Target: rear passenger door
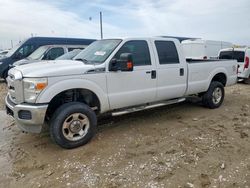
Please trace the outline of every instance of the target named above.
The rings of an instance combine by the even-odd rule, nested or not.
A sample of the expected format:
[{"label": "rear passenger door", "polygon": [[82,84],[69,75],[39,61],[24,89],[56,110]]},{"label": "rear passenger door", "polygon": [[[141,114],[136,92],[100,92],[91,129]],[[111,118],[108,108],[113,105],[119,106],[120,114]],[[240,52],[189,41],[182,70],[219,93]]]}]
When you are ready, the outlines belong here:
[{"label": "rear passenger door", "polygon": [[155,65],[154,60],[152,54],[152,49],[151,51],[148,45],[150,41],[144,40],[131,40],[126,42],[125,42],[115,54],[112,59],[119,59],[121,53],[131,53],[133,57],[134,70],[130,72],[126,72],[116,71],[117,72],[109,71],[107,74],[107,81],[108,95],[111,109],[117,109],[130,106],[134,106],[151,102],[155,101],[156,97],[156,76],[151,72],[155,70]]},{"label": "rear passenger door", "polygon": [[152,40],[152,46],[154,46],[154,51],[156,55],[157,77],[157,100],[164,100],[182,97],[185,93],[187,85],[186,83],[187,81],[187,65],[182,53],[180,44],[174,41],[158,40]]}]

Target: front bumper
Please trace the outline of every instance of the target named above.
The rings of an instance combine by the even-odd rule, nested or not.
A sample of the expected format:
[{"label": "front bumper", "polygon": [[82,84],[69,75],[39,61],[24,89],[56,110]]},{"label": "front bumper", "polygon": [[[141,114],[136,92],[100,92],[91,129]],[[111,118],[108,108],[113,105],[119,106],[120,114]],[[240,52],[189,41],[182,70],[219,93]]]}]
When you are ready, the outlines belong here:
[{"label": "front bumper", "polygon": [[12,116],[13,116],[16,122],[21,129],[26,132],[36,133],[40,133],[41,132],[45,121],[45,117],[48,106],[48,104],[39,104],[34,105],[28,104],[16,104],[12,102],[8,94],[6,98],[5,99],[7,115],[8,114]]}]

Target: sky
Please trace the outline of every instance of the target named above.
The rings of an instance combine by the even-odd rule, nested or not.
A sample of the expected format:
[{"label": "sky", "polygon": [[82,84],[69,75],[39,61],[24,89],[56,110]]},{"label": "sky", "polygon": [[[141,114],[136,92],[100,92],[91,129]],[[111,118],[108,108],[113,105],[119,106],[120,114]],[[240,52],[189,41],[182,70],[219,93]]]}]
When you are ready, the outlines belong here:
[{"label": "sky", "polygon": [[195,37],[210,40],[215,40],[226,41],[241,45],[250,45],[250,0],[212,0],[208,1],[202,0],[109,0],[12,0],[0,0],[0,48],[11,48],[11,40],[14,45],[27,38],[33,36],[75,37],[76,38],[89,38],[100,39],[100,31],[99,12],[101,11],[103,15],[103,30],[104,38],[125,37],[140,37],[161,36],[165,35],[174,36]]}]

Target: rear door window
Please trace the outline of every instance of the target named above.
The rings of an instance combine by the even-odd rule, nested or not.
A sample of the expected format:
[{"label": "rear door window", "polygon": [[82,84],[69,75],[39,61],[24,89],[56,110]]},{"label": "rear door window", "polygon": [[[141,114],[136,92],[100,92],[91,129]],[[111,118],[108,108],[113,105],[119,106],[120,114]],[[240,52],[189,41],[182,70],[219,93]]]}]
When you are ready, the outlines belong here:
[{"label": "rear door window", "polygon": [[44,57],[43,59],[46,60],[53,60],[60,56],[64,54],[64,49],[60,47],[56,47],[58,48],[54,48],[50,49]]},{"label": "rear door window", "polygon": [[233,52],[231,51],[222,51],[221,53],[220,51],[219,59],[233,59]]},{"label": "rear door window", "polygon": [[170,41],[155,41],[155,45],[157,50],[159,61],[160,64],[177,64],[179,63],[179,59],[177,50],[175,45],[174,42]]},{"label": "rear door window", "polygon": [[245,52],[239,51],[234,51],[233,55],[233,59],[235,59],[239,62],[244,62]]}]

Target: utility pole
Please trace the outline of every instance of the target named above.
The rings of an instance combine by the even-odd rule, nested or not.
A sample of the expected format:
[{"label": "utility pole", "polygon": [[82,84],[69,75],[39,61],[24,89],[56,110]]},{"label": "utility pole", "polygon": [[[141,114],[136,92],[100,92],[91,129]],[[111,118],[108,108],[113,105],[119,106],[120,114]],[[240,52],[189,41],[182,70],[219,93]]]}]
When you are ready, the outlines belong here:
[{"label": "utility pole", "polygon": [[102,12],[100,12],[100,29],[101,35],[101,39],[103,39],[103,34],[102,21]]}]

